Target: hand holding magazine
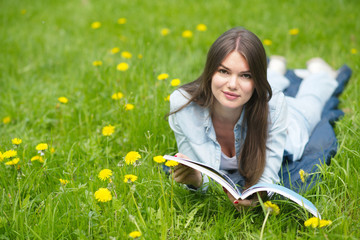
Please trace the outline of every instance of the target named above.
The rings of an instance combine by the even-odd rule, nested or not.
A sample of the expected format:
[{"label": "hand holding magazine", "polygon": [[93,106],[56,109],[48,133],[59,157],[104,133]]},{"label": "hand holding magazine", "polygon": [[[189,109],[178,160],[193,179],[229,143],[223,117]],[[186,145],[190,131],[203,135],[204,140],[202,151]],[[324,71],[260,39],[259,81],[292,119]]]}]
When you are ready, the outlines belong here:
[{"label": "hand holding magazine", "polygon": [[222,185],[235,199],[245,199],[255,193],[258,192],[266,191],[279,194],[293,201],[308,210],[312,214],[320,219],[322,218],[316,207],[308,200],[297,193],[285,187],[279,185],[266,183],[262,183],[256,184],[249,188],[243,191],[241,191],[231,179],[225,174],[213,168],[201,163],[186,159],[167,155],[162,156],[168,160],[172,160],[197,170],[208,176],[218,183]]}]

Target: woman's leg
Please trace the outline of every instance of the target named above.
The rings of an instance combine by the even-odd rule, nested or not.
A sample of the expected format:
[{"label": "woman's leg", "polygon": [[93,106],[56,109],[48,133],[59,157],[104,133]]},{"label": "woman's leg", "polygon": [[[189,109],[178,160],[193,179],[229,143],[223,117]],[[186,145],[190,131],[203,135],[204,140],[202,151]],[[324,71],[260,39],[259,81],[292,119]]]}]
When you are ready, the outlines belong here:
[{"label": "woman's leg", "polygon": [[303,151],[313,130],[321,118],[321,114],[326,102],[330,98],[337,86],[337,82],[332,75],[327,72],[320,72],[318,73],[312,74],[303,80],[299,88],[299,90],[295,98],[287,97],[287,101],[289,109],[289,121],[288,136],[286,144],[286,150],[293,154],[294,161],[301,158]]},{"label": "woman's leg", "polygon": [[333,93],[338,85],[337,81],[331,75],[326,72],[319,73],[313,74],[303,80],[299,88],[299,90],[295,98],[294,106],[305,118],[308,132],[311,133],[316,125],[320,120],[322,111],[326,103]]}]

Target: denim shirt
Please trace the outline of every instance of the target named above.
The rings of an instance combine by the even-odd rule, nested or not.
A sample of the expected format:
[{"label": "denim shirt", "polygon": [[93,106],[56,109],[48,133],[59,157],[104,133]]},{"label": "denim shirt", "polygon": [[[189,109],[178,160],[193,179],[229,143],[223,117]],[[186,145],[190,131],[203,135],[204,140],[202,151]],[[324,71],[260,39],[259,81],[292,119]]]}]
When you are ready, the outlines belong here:
[{"label": "denim shirt", "polygon": [[[219,170],[221,158],[221,147],[216,138],[216,134],[208,108],[201,107],[196,103],[192,102],[183,109],[169,116],[169,124],[175,135],[179,152],[186,155],[191,159],[208,165],[215,169]],[[269,102],[269,117],[268,138],[266,144],[266,162],[264,170],[259,182],[274,183],[279,182],[279,178],[278,173],[280,169],[282,162],[286,138],[287,124],[287,107],[284,95],[281,91],[274,91],[271,99]],[[244,142],[246,136],[247,128],[246,124],[243,120],[244,116],[244,110],[241,115],[234,128],[236,156],[239,157],[239,151],[240,147]],[[182,89],[178,89],[173,92],[170,97],[170,112],[175,111],[188,102],[190,95]],[[229,175],[236,184],[243,179],[237,170],[236,173]],[[208,183],[208,178],[203,178],[203,183]]]}]

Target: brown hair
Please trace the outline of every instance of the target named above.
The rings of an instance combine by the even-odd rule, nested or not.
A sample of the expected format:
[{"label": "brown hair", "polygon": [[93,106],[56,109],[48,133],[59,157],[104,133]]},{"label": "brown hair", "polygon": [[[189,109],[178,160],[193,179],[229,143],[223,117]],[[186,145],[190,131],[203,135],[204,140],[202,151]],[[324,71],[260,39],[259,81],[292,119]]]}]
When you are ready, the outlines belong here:
[{"label": "brown hair", "polygon": [[243,28],[233,28],[222,34],[213,44],[209,50],[205,66],[203,72],[198,79],[180,87],[191,95],[188,103],[170,114],[175,113],[186,107],[189,103],[194,102],[203,107],[213,110],[214,101],[214,97],[211,90],[211,84],[212,78],[225,58],[233,51],[237,51],[245,58],[248,63],[255,86],[255,90],[252,96],[245,105],[245,116],[244,120],[247,126],[247,132],[244,144],[240,150],[240,155],[238,161],[238,168],[240,173],[245,179],[247,188],[259,180],[264,170],[266,158],[266,145],[268,126],[268,102],[272,95],[271,88],[267,80],[267,62],[265,50],[259,38],[253,33]]}]

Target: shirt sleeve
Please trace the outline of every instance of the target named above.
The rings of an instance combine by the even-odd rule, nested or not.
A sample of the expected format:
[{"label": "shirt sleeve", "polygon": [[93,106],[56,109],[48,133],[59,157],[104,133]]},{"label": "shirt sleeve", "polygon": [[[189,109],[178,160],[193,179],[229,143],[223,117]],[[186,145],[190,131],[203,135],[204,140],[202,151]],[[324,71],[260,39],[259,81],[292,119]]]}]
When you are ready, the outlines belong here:
[{"label": "shirt sleeve", "polygon": [[[184,133],[182,128],[178,122],[177,119],[177,113],[175,113],[170,115],[168,119],[169,125],[173,132],[174,132],[175,138],[177,143],[178,151],[183,154],[190,158],[192,160],[196,160],[196,155],[193,150],[191,146],[191,144],[189,140]],[[174,92],[170,97],[170,112],[176,111],[180,107],[183,105],[179,106],[179,102],[184,104],[188,103],[177,99],[179,98],[175,95],[180,93],[178,92]],[[209,179],[207,176],[202,174],[203,178],[203,180],[201,189],[206,190],[208,185]]]},{"label": "shirt sleeve", "polygon": [[[194,159],[195,156],[192,152],[191,143],[190,145],[189,141],[185,135],[183,130],[177,120],[177,113],[174,113],[169,116],[168,120],[170,128],[171,128],[174,133],[176,140],[179,152],[184,154],[189,157],[189,158]],[[170,97],[170,113],[174,112],[182,107],[188,101],[185,96],[184,97],[180,91],[175,91]]]},{"label": "shirt sleeve", "polygon": [[273,100],[269,105],[270,117],[270,121],[268,133],[268,137],[266,145],[266,162],[264,170],[259,182],[272,183],[278,183],[280,180],[278,173],[279,173],[282,163],[285,146],[287,131],[288,124],[287,117],[287,106],[285,98],[283,92],[278,92],[274,94]]}]

